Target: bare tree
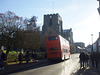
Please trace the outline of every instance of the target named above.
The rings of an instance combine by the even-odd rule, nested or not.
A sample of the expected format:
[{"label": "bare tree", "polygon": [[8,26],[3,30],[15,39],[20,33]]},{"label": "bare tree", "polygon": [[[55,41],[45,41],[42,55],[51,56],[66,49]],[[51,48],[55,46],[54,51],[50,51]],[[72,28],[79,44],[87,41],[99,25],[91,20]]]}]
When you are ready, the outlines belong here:
[{"label": "bare tree", "polygon": [[37,17],[36,16],[32,16],[31,19],[29,19],[25,18],[24,22],[26,30],[35,30],[33,29],[37,28],[36,21],[37,21]]},{"label": "bare tree", "polygon": [[36,30],[32,31],[24,31],[24,37],[25,35],[23,45],[24,49],[30,49],[35,50],[39,50],[40,46],[40,41],[39,37],[40,39],[39,30]]},{"label": "bare tree", "polygon": [[22,35],[26,36],[24,38],[23,47],[26,49],[39,50],[40,48],[40,27],[37,27],[36,23],[37,19],[36,15],[35,17],[34,15],[31,19],[27,19],[27,17],[24,21],[25,27],[24,34]]},{"label": "bare tree", "polygon": [[10,11],[7,12],[3,14],[0,14],[0,44],[6,46],[7,48],[6,54],[7,56],[12,47],[17,48],[15,49],[19,48],[18,49],[24,48],[22,49],[31,49],[36,50],[40,49],[40,28],[36,26],[36,21],[37,21],[35,16],[34,15],[31,19],[27,19],[25,22],[25,19],[23,23],[23,18],[18,16],[14,13]]},{"label": "bare tree", "polygon": [[22,25],[23,21],[22,17],[17,16],[16,14],[10,11],[8,11],[5,13],[0,15],[0,27],[1,25],[0,32],[0,44],[2,45],[6,45],[7,49],[6,54],[7,55],[9,51],[10,51],[13,44],[15,40],[15,36],[14,36],[17,31],[21,28],[23,24]]}]

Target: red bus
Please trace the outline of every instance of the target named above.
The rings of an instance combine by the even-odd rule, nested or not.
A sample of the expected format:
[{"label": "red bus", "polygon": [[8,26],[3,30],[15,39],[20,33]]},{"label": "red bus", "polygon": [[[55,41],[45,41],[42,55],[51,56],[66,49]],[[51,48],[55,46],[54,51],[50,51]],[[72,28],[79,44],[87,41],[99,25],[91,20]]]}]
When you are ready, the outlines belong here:
[{"label": "red bus", "polygon": [[47,58],[50,59],[57,59],[64,60],[70,58],[70,46],[68,41],[61,36],[59,35],[57,36],[51,36],[46,38],[46,44],[47,54]]}]

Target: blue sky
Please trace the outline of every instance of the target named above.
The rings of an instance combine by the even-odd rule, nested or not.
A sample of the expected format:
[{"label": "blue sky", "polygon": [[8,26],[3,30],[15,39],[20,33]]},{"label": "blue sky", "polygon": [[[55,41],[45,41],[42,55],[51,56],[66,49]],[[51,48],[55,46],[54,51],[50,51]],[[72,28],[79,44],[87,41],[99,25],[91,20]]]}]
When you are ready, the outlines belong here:
[{"label": "blue sky", "polygon": [[93,37],[94,43],[95,41],[98,37],[99,36],[98,34],[100,31],[99,26],[100,28],[100,17],[98,13],[97,9],[99,6],[99,2],[96,0],[0,0],[0,13],[4,13],[9,10],[13,12],[17,15],[21,17],[26,18],[24,17],[30,18],[34,15],[38,17],[38,26],[39,24],[41,28],[43,24],[43,18],[44,14],[60,13],[58,14],[62,17],[63,25],[63,29],[67,29],[72,28],[73,32],[73,37],[75,42],[84,42],[86,45],[91,44],[91,34],[95,35]]}]

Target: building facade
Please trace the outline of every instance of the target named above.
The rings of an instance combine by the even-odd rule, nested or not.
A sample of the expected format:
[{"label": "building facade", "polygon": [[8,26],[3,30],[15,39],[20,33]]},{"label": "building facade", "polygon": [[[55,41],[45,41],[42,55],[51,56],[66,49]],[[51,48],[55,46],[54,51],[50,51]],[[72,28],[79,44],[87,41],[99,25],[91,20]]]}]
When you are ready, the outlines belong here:
[{"label": "building facade", "polygon": [[96,51],[100,52],[100,33],[99,31],[99,36],[96,41],[96,42],[93,43],[93,52],[97,52]]},{"label": "building facade", "polygon": [[85,51],[85,43],[81,42],[76,42],[75,44],[74,42],[76,52],[80,53],[81,52]]},{"label": "building facade", "polygon": [[63,31],[62,26],[62,19],[58,13],[56,14],[50,14],[44,15],[44,25],[42,27],[42,33],[44,34],[48,34],[48,36],[58,35],[62,35]]},{"label": "building facade", "polygon": [[64,30],[63,31],[63,37],[68,40],[72,45],[73,43],[73,35],[72,28]]},{"label": "building facade", "polygon": [[71,53],[74,53],[75,52],[73,39],[73,35],[72,28],[68,29],[63,30],[63,37],[69,41],[70,45]]}]

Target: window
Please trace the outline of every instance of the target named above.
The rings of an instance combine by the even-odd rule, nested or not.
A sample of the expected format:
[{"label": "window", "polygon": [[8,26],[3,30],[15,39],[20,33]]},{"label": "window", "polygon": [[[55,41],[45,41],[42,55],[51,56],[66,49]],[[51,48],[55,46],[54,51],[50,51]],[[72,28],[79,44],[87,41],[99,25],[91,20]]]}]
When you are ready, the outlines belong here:
[{"label": "window", "polygon": [[67,49],[63,49],[63,52],[68,53],[68,50]]},{"label": "window", "polygon": [[49,48],[50,51],[58,50],[58,48]]},{"label": "window", "polygon": [[50,26],[52,26],[52,16],[50,16],[49,25]]},{"label": "window", "polygon": [[57,37],[49,37],[48,39],[49,41],[53,40],[57,40],[59,38]]}]

